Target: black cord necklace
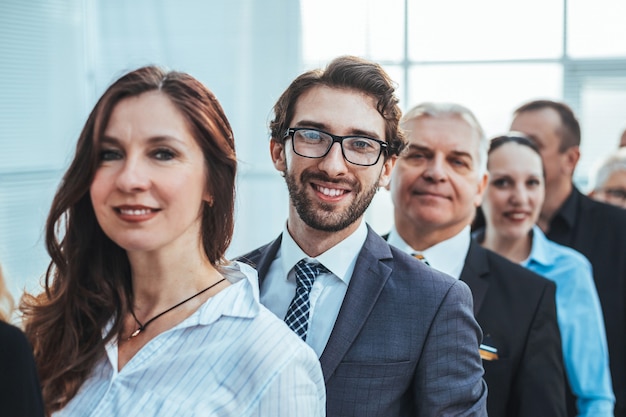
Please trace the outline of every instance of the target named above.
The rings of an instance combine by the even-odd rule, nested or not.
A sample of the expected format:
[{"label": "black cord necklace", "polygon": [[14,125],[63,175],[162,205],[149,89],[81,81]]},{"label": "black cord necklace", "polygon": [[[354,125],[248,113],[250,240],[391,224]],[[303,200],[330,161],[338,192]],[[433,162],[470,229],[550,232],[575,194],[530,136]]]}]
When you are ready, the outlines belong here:
[{"label": "black cord necklace", "polygon": [[158,318],[180,306],[194,298],[200,295],[221,283],[227,279],[222,277],[222,279],[195,294],[173,306],[162,312],[153,317],[143,324],[138,320],[136,316],[132,307],[131,307],[130,311],[134,319],[139,327],[134,331],[131,334],[126,340],[129,340],[135,337],[145,330],[148,325]]}]

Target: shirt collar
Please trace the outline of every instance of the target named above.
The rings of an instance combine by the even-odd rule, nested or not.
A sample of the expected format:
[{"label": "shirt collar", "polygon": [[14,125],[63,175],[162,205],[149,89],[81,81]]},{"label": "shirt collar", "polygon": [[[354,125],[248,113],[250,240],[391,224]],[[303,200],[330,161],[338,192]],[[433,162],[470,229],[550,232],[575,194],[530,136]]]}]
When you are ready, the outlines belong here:
[{"label": "shirt collar", "polygon": [[286,280],[289,271],[302,259],[312,260],[316,260],[326,267],[329,271],[347,284],[349,283],[351,276],[348,272],[352,270],[358,255],[367,237],[367,226],[362,220],[360,224],[353,233],[333,247],[329,249],[315,258],[309,257],[298,245],[291,236],[287,228],[286,223],[283,231],[280,250],[280,257],[283,269],[286,273]]},{"label": "shirt collar", "polygon": [[552,264],[554,261],[554,257],[552,256],[552,252],[549,246],[549,241],[540,228],[535,224],[532,229],[532,235],[531,250],[527,260],[521,262],[522,266],[526,266],[532,263],[536,263],[547,266]]},{"label": "shirt collar", "polygon": [[210,324],[218,320],[220,316],[226,316],[246,318],[253,318],[258,314],[259,308],[259,294],[258,277],[255,269],[244,263],[234,262],[225,266],[221,266],[219,270],[222,274],[231,284],[231,285],[207,300],[198,310],[198,319],[196,323],[190,323],[190,325],[198,324],[205,325]]},{"label": "shirt collar", "polygon": [[395,246],[401,250],[406,253],[411,254],[416,251],[398,234],[394,224],[387,238],[387,242],[391,245]]},{"label": "shirt collar", "polygon": [[[258,276],[255,270],[247,264],[239,262],[233,262],[228,265],[220,267],[219,272],[232,284],[216,294],[199,307],[197,311],[173,328],[182,328],[200,325],[207,325],[216,321],[222,316],[249,318],[255,317],[259,311],[259,295]],[[103,339],[115,323],[113,316],[103,328],[102,333]],[[113,337],[106,346],[107,352],[117,347],[117,338]]]},{"label": "shirt collar", "polygon": [[577,208],[579,203],[580,197],[580,193],[574,185],[571,192],[559,209],[554,217],[550,223],[552,224],[557,218],[561,218],[566,224],[570,229],[574,227],[576,220]]},{"label": "shirt collar", "polygon": [[[436,269],[454,277],[458,278],[463,268],[465,261],[465,255],[468,252],[471,240],[470,226],[468,225],[461,230],[458,234],[427,249],[421,252],[425,257],[429,264]],[[394,226],[391,230],[388,239],[389,243],[410,254],[416,251],[407,243],[400,236]]]}]

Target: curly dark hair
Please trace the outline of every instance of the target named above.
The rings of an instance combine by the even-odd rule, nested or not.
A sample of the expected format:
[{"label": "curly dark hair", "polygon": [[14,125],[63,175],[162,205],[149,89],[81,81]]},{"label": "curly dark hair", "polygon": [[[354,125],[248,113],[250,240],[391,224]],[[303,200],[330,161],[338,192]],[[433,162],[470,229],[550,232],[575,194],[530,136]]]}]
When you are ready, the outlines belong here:
[{"label": "curly dark hair", "polygon": [[274,106],[274,118],[270,123],[271,138],[278,143],[284,143],[284,135],[293,118],[297,101],[303,93],[316,86],[323,86],[356,90],[374,98],[377,104],[377,109],[385,121],[385,136],[388,146],[385,156],[386,159],[393,155],[399,155],[406,145],[405,136],[399,128],[401,113],[395,93],[394,83],[380,65],[355,56],[342,56],[331,61],[324,70],[318,69],[306,72],[297,77],[282,94]]}]

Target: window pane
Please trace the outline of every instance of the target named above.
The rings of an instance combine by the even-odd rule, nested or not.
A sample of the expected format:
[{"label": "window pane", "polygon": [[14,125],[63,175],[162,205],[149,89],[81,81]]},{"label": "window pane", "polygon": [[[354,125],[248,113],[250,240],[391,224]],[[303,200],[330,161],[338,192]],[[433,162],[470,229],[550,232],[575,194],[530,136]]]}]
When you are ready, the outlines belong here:
[{"label": "window pane", "polygon": [[488,136],[499,134],[509,129],[512,113],[518,106],[527,101],[538,98],[562,99],[562,70],[559,64],[506,64],[472,65],[452,65],[415,66],[410,73],[409,102],[402,107],[404,111],[423,101],[452,101],[466,106],[475,113]]},{"label": "window pane", "polygon": [[401,106],[406,100],[405,93],[405,89],[403,88],[404,82],[404,71],[402,65],[382,65],[383,69],[384,69],[395,84],[396,88],[396,95],[400,101],[399,105]]},{"label": "window pane", "polygon": [[43,241],[43,234],[45,219],[53,194],[60,179],[61,171],[74,149],[75,140],[87,115],[84,102],[89,76],[85,66],[87,49],[85,47],[84,2],[80,0],[35,0],[26,2],[16,0],[0,2],[0,155],[0,257],[9,289],[17,301],[24,290],[39,292],[39,278],[45,270],[49,260]]},{"label": "window pane", "polygon": [[587,182],[590,171],[598,161],[617,149],[621,134],[626,124],[626,81],[626,77],[602,78],[586,78],[582,84],[580,100],[581,108],[578,115],[581,125],[581,157],[577,166],[574,178],[576,183],[585,191],[587,190]]},{"label": "window pane", "polygon": [[303,40],[303,58],[308,67],[324,66],[326,62],[338,56],[347,54],[367,57],[378,61],[387,60],[401,60],[403,51],[403,30],[404,0],[387,0],[383,2],[375,0],[301,0]]},{"label": "window pane", "polygon": [[80,133],[81,124],[78,120],[86,116],[84,101],[86,73],[84,68],[85,56],[82,21],[82,2],[78,0],[39,0],[28,2],[4,2],[0,4],[0,72],[0,140],[3,146],[0,155],[0,172],[27,171],[37,171],[48,169],[57,169],[64,165],[67,153],[73,150],[73,139]]},{"label": "window pane", "polygon": [[[369,32],[367,35],[367,56],[377,60],[390,60],[401,61],[403,56],[404,42],[404,0],[368,0],[367,3],[369,12],[367,22]],[[365,2],[360,2],[357,4],[362,4]]]},{"label": "window pane", "polygon": [[414,61],[508,59],[545,58],[556,58],[562,55],[563,7],[562,1],[527,0],[521,1],[487,0],[441,0],[431,1],[409,2],[409,58]]},{"label": "window pane", "polygon": [[584,0],[569,0],[568,5],[568,53],[573,57],[593,57],[626,56],[626,25],[623,20],[626,15],[626,2],[622,0],[596,0],[592,1]]}]

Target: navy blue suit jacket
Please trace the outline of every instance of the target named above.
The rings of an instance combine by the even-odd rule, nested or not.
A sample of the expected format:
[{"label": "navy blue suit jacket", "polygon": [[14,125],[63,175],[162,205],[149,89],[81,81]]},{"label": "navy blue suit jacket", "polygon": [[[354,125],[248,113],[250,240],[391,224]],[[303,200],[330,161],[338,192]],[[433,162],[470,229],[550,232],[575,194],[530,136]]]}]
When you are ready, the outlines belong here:
[{"label": "navy blue suit jacket", "polygon": [[[473,316],[471,291],[465,284],[427,266],[388,244],[368,227],[367,239],[359,254],[350,283],[334,327],[320,359],[327,389],[327,416],[389,417],[404,416],[486,416],[486,387],[482,377],[483,371],[477,349],[482,333]],[[257,269],[261,286],[282,242],[280,238],[239,258]]]}]

